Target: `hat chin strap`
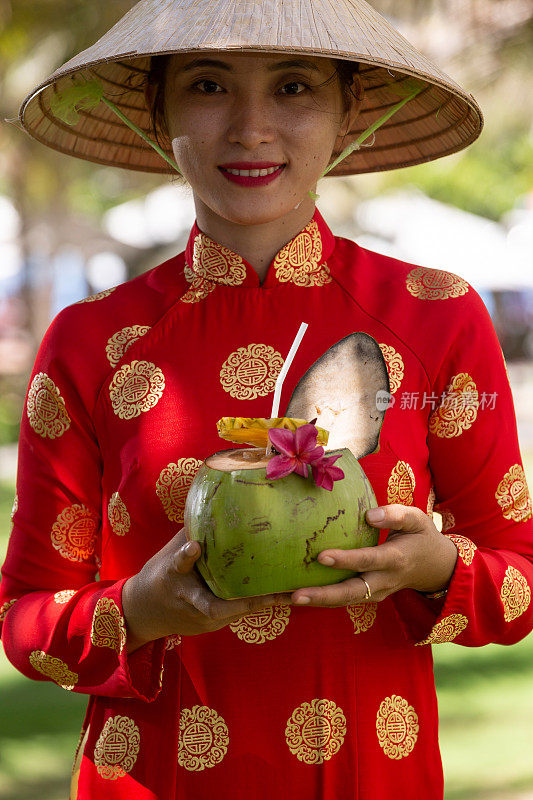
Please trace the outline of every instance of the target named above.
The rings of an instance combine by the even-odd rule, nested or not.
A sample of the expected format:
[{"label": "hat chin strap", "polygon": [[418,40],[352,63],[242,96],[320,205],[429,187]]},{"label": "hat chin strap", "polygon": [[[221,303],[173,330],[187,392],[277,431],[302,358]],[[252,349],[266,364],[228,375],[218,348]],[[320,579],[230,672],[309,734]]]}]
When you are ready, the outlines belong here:
[{"label": "hat chin strap", "polygon": [[[424,87],[424,83],[419,85],[414,87],[411,92],[368,127],[364,132],[359,135],[357,139],[345,148],[339,155],[324,171],[320,177],[323,177],[343,160],[353,152],[361,148],[368,137],[373,136],[370,146],[375,142],[375,132],[408,102],[419,94]],[[310,190],[308,193],[314,200],[318,199],[319,195]]]},{"label": "hat chin strap", "polygon": [[[78,109],[89,110],[103,102],[129,127],[136,133],[182,176],[176,162],[166,154],[159,145],[148,137],[143,131],[124,115],[114,103],[104,96],[102,81],[95,78],[69,87],[51,97],[50,106],[54,115],[68,125],[75,125],[79,120]],[[407,103],[419,94],[427,84],[411,78],[404,80],[404,86],[396,84],[390,89],[403,98],[358,136],[356,140],[346,147],[324,171],[319,177],[323,177],[354,151],[364,146],[364,142]],[[320,197],[310,189],[307,194],[315,201]],[[295,206],[296,210],[303,200]]]}]

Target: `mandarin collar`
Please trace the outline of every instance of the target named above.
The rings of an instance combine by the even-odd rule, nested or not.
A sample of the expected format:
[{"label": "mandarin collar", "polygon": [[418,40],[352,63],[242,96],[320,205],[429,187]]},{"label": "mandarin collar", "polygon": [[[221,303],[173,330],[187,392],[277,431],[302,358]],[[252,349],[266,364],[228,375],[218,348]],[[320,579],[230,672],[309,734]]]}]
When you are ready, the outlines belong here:
[{"label": "mandarin collar", "polygon": [[301,287],[321,286],[331,282],[332,278],[326,262],[335,247],[335,237],[316,207],[313,216],[309,223],[276,254],[269,266],[262,284],[258,275],[250,264],[238,254],[209,237],[200,230],[196,220],[191,230],[185,252],[185,277],[190,285],[188,294],[196,299],[205,296],[219,284],[234,287],[259,288],[271,288],[282,285],[291,284]]}]

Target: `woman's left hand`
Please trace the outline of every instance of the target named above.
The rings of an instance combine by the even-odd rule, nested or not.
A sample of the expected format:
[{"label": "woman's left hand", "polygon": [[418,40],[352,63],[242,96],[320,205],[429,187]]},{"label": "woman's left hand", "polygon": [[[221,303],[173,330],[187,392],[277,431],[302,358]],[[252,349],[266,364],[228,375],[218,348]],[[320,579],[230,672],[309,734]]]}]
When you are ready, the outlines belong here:
[{"label": "woman's left hand", "polygon": [[[432,593],[446,588],[453,574],[457,558],[457,549],[451,540],[440,533],[430,518],[419,507],[391,504],[379,507],[384,513],[382,519],[372,519],[376,514],[366,514],[367,522],[375,527],[390,530],[385,542],[379,546],[348,550],[338,549],[323,550],[318,556],[318,561],[334,569],[348,569],[356,571],[359,575],[335,584],[298,589],[291,595],[291,603],[302,604],[301,597],[309,597],[307,605],[314,606],[337,607],[364,602],[367,589],[361,577],[367,582],[372,595],[366,602],[381,601],[391,594],[405,588],[410,588],[423,592]],[[327,557],[334,559],[334,565],[327,562]]]}]

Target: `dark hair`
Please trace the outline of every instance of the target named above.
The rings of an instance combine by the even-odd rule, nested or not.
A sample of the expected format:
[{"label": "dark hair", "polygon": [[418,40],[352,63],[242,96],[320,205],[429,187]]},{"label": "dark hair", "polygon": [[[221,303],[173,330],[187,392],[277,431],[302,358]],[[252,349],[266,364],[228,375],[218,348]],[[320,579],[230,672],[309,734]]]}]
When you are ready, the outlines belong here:
[{"label": "dark hair", "polygon": [[151,127],[156,140],[160,147],[164,147],[159,138],[159,132],[162,131],[166,138],[170,140],[164,106],[164,95],[165,89],[166,73],[171,54],[161,55],[151,56],[149,70],[147,77],[147,85],[156,86],[156,92],[150,112]]},{"label": "dark hair", "polygon": [[[164,97],[167,68],[172,54],[151,56],[149,71],[147,77],[147,84],[157,87],[152,107],[150,111],[151,129],[160,147],[164,147],[159,138],[161,132],[169,142],[170,138],[164,104]],[[359,73],[359,63],[340,59],[333,59],[335,67],[334,73],[320,85],[327,85],[338,77],[343,98],[344,111],[348,109],[353,98],[357,98],[353,91],[352,84],[355,75]]]}]

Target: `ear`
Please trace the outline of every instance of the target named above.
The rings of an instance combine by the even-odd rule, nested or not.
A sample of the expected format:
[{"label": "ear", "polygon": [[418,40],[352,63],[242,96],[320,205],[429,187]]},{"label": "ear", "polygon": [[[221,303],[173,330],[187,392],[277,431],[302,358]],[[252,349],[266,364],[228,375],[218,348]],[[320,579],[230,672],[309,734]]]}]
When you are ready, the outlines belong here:
[{"label": "ear", "polygon": [[340,138],[346,135],[353,129],[356,120],[359,114],[364,101],[364,88],[360,74],[354,74],[351,86],[352,96],[350,106],[343,115],[343,119],[339,133]]}]

